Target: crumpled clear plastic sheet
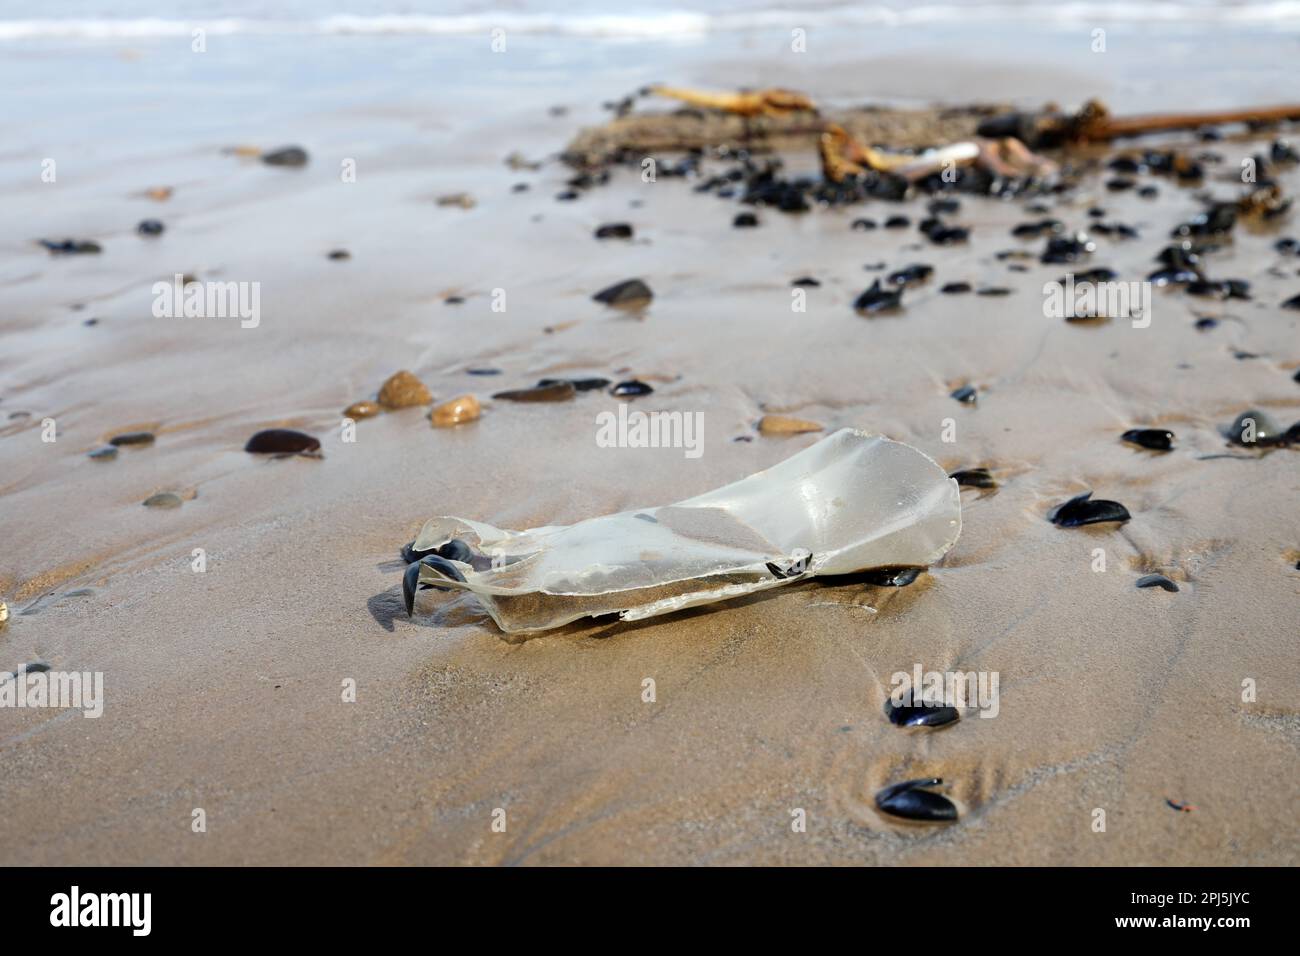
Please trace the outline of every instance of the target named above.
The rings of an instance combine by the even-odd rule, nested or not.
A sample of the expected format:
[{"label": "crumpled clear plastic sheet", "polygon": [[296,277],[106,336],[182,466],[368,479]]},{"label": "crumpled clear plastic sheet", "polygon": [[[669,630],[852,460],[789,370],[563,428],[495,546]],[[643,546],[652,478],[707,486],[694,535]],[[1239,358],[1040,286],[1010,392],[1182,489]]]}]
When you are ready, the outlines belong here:
[{"label": "crumpled clear plastic sheet", "polygon": [[818,576],[847,574],[878,568],[927,566],[945,554],[957,540],[961,527],[959,487],[934,460],[911,446],[851,429],[843,429],[770,468],[710,492],[672,504],[592,518],[572,525],[513,531],[458,517],[436,517],[425,523],[411,549],[422,560],[409,566],[404,588],[409,612],[419,585],[472,591],[504,632],[552,629],[583,617],[613,614],[630,621],[732,598]]}]

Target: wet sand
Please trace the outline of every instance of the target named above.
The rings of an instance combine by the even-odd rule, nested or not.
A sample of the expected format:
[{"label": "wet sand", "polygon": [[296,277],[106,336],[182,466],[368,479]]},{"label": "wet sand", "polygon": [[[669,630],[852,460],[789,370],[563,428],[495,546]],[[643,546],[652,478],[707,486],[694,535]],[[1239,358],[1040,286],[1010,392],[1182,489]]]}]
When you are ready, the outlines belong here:
[{"label": "wet sand", "polygon": [[[1149,329],[1044,317],[1042,284],[1069,270],[1032,261],[1017,273],[996,252],[1045,244],[1010,237],[1027,203],[965,197],[952,222],[973,228],[969,243],[937,249],[916,232],[927,198],[789,215],[760,209],[758,229],[733,229],[738,204],[622,170],[572,203],[553,199],[572,172],[553,160],[531,173],[501,163],[512,148],[538,160],[559,151],[581,122],[542,115],[513,126],[478,117],[473,136],[362,152],[358,183],[339,182],[340,137],[296,135],[313,155],[306,170],[280,170],[222,154],[216,140],[70,179],[56,204],[32,187],[17,193],[3,237],[0,593],[14,613],[0,640],[0,663],[105,673],[105,716],[96,720],[54,711],[0,711],[0,862],[22,864],[537,863],[1296,864],[1299,841],[1296,474],[1300,451],[1232,452],[1218,430],[1252,406],[1288,425],[1300,417],[1298,313],[1277,307],[1300,290],[1300,260],[1271,247],[1297,230],[1294,213],[1271,232],[1244,228],[1207,263],[1213,277],[1249,279],[1253,300],[1221,303],[1157,289]],[[466,515],[509,529],[561,523],[698,494],[781,461],[819,436],[763,437],[752,426],[767,411],[865,429],[913,444],[950,469],[987,465],[1001,484],[994,494],[963,491],[963,535],[945,559],[905,589],[809,583],[637,624],[586,623],[526,638],[503,636],[471,598],[422,593],[414,620],[402,610],[399,550],[431,515]],[[635,409],[704,412],[704,451],[597,448],[595,416],[618,406],[601,392],[556,405],[488,402],[490,393],[568,374],[643,379],[656,387]],[[1081,230],[1094,203],[1141,233],[1131,241],[1100,237],[1089,263],[1142,279],[1173,226],[1200,210],[1195,190],[1155,177],[1157,199],[1106,192],[1101,171],[1047,213]],[[924,669],[998,671],[1001,713],[919,736],[891,726],[882,714],[892,672]],[[419,408],[358,422],[356,443],[340,440],[340,411],[406,367],[441,400],[470,391],[485,402],[481,420],[435,430]],[[176,273],[261,283],[262,321],[154,318],[151,285]],[[962,820],[942,830],[882,818],[871,799],[883,785],[928,774],[948,780]],[[936,267],[897,315],[863,319],[851,303],[878,276],[916,261]],[[1128,524],[1062,530],[1045,520],[1051,506],[1087,489],[1128,506]],[[324,459],[260,460],[241,451],[252,432],[282,425],[319,436]],[[1203,186],[1233,197],[1239,160],[1266,147],[1271,138],[1202,145],[1225,156]],[[636,276],[656,293],[648,309],[631,315],[590,301],[594,291]],[[158,441],[98,463],[85,454],[115,433],[152,429]],[[53,259],[30,240],[68,235],[100,241],[101,255]],[[1172,428],[1176,450],[1159,456],[1118,441],[1138,425]],[[851,231],[853,218],[909,215],[908,230]],[[1005,298],[939,294],[944,282],[1010,287]],[[592,230],[614,220],[633,223],[634,240],[597,242]],[[791,313],[791,279],[816,276],[805,313]],[[1176,579],[1179,593],[1134,587],[1148,570]],[[159,490],[187,498],[178,510],[140,507]],[[132,234],[146,216],[168,224],[158,240]],[[438,195],[472,193],[473,209],[437,205]],[[164,183],[177,192],[162,204],[135,194]],[[948,397],[966,382],[980,390],[974,407]],[[791,832],[791,809],[807,811],[807,833]],[[57,421],[57,442],[40,441],[45,417]],[[207,833],[190,831],[196,807],[207,811]],[[1258,682],[1258,701],[1242,703],[1244,679]],[[192,549],[205,549],[207,571],[191,570]],[[1294,166],[1279,177],[1292,195],[1300,180]],[[657,702],[642,702],[644,678],[655,679]]]}]

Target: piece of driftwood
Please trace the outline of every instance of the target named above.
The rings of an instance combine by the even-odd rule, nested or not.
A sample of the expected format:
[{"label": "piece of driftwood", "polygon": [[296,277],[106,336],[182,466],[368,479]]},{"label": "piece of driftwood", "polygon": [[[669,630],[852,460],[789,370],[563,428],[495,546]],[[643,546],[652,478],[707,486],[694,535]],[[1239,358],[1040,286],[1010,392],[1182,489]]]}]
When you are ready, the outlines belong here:
[{"label": "piece of driftwood", "polygon": [[667,112],[650,112],[625,115],[603,125],[582,129],[562,154],[565,161],[576,167],[589,168],[632,158],[701,149],[744,149],[754,152],[816,152],[822,134],[833,122],[862,143],[886,145],[892,149],[919,149],[973,138],[981,123],[993,117],[1012,113],[1009,105],[979,104],[970,106],[909,109],[867,106],[823,113],[795,112],[782,115],[747,116],[690,108]]}]

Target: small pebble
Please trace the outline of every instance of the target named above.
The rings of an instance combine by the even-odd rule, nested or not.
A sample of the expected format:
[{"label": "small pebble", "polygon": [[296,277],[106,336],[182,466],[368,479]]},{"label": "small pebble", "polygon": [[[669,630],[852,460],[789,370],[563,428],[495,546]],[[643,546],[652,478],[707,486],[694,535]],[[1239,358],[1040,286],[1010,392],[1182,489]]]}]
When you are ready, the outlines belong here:
[{"label": "small pebble", "polygon": [[470,194],[463,192],[448,194],[437,197],[436,202],[438,206],[445,207],[450,207],[455,206],[466,210],[474,208],[476,204],[476,200]]},{"label": "small pebble", "polygon": [[633,236],[633,227],[627,223],[612,223],[599,226],[596,230],[594,234],[596,239],[631,239]]},{"label": "small pebble", "polygon": [[434,406],[430,413],[431,424],[436,427],[448,427],[475,420],[479,418],[481,413],[481,405],[473,395],[466,394],[449,400],[441,404]]},{"label": "small pebble", "polygon": [[972,287],[970,283],[966,282],[950,282],[941,287],[939,291],[944,294],[964,294],[972,291]]},{"label": "small pebble", "polygon": [[328,252],[328,260],[337,261],[349,260],[351,257],[351,253],[345,249],[336,249]]},{"label": "small pebble", "polygon": [[776,414],[769,414],[762,417],[758,424],[758,431],[765,434],[795,434],[822,431],[824,426],[816,422],[799,418]]},{"label": "small pebble", "polygon": [[102,461],[113,461],[118,455],[118,448],[114,446],[110,445],[92,450],[87,456],[93,460]]},{"label": "small pebble", "polygon": [[748,228],[757,227],[759,223],[757,216],[750,212],[737,213],[733,220],[733,228]]},{"label": "small pebble", "polygon": [[593,300],[612,306],[626,306],[639,305],[649,301],[653,298],[653,294],[649,287],[641,279],[629,279],[611,286],[593,295]]},{"label": "small pebble", "polygon": [[177,508],[181,507],[183,501],[179,495],[171,492],[161,492],[152,495],[142,502],[145,507],[169,509]]},{"label": "small pebble", "polygon": [[412,373],[406,370],[400,370],[388,378],[381,387],[378,396],[379,403],[387,408],[394,409],[426,405],[433,399],[428,388]]},{"label": "small pebble", "polygon": [[860,231],[873,230],[877,228],[877,224],[874,220],[865,218],[854,219],[851,225],[852,231]]},{"label": "small pebble", "polygon": [[343,413],[345,417],[357,420],[365,419],[377,416],[383,411],[383,406],[376,402],[367,400],[363,400],[352,404],[345,409]]},{"label": "small pebble", "polygon": [[162,234],[165,228],[163,223],[159,220],[155,219],[146,219],[137,224],[137,232],[142,235],[147,236],[158,236]]}]

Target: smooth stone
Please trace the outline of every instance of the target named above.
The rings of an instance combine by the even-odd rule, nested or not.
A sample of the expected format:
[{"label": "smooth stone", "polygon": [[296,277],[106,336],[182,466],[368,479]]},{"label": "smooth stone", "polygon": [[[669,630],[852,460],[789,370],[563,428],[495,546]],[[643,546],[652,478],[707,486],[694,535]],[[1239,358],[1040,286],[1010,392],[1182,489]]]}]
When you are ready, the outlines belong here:
[{"label": "smooth stone", "polygon": [[268,165],[284,167],[301,167],[307,164],[309,156],[305,150],[297,146],[287,146],[261,154],[261,161]]},{"label": "smooth stone", "polygon": [[257,432],[246,443],[244,450],[249,453],[282,455],[319,453],[321,447],[319,440],[305,433],[289,429],[274,428]]},{"label": "smooth stone", "polygon": [[428,388],[412,373],[406,370],[400,370],[388,378],[382,385],[378,395],[378,402],[387,408],[394,409],[427,405],[433,398]]},{"label": "smooth stone", "polygon": [[824,426],[814,421],[788,416],[776,414],[769,414],[762,417],[758,424],[758,431],[765,434],[795,434],[822,431]]},{"label": "smooth stone", "polygon": [[337,261],[349,260],[351,257],[351,253],[345,249],[338,249],[330,251],[327,255],[328,260]]},{"label": "smooth stone", "polygon": [[438,427],[449,427],[478,419],[481,413],[481,405],[473,395],[466,394],[449,400],[434,407],[430,413],[430,419],[433,426]]},{"label": "smooth stone", "polygon": [[576,390],[572,383],[563,381],[551,385],[523,389],[502,391],[494,394],[492,399],[521,402],[556,402],[570,400],[575,396]]},{"label": "smooth stone", "polygon": [[645,282],[639,279],[629,279],[611,286],[593,295],[593,300],[612,306],[619,306],[639,304],[650,301],[653,297],[653,293]]},{"label": "smooth stone", "polygon": [[437,205],[443,207],[450,207],[455,206],[466,210],[474,208],[476,201],[469,193],[461,192],[442,195],[436,198]]},{"label": "smooth stone", "polygon": [[170,509],[182,507],[183,499],[178,495],[171,492],[161,492],[153,495],[144,500],[143,505],[146,507]]},{"label": "smooth stone", "polygon": [[363,400],[352,404],[345,409],[343,413],[345,417],[357,420],[365,419],[377,416],[383,411],[383,406],[376,402],[367,400]]},{"label": "smooth stone", "polygon": [[[1228,428],[1227,435],[1232,442],[1248,447],[1255,444],[1267,445],[1275,443],[1283,437],[1283,431],[1271,416],[1259,410],[1251,409],[1239,415]],[[1248,441],[1246,437],[1248,423],[1253,423],[1253,437]]]},{"label": "smooth stone", "polygon": [[1154,573],[1145,575],[1136,581],[1136,588],[1144,588],[1159,587],[1169,592],[1178,592],[1179,588],[1176,583],[1163,575]]},{"label": "smooth stone", "polygon": [[153,444],[155,440],[155,436],[151,433],[147,432],[132,432],[118,435],[109,439],[109,444],[116,447],[133,446],[145,446]]},{"label": "smooth stone", "polygon": [[118,448],[114,446],[110,445],[92,450],[87,456],[93,460],[104,461],[110,461],[115,459],[118,455]]}]

